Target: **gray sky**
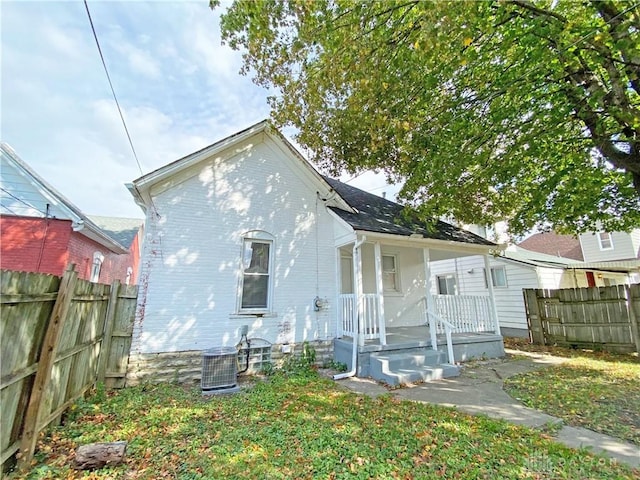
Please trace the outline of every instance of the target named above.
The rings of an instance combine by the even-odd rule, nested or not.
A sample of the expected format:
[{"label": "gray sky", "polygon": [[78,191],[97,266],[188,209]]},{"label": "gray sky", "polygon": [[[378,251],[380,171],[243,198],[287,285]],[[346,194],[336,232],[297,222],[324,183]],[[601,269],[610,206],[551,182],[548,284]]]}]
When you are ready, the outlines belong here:
[{"label": "gray sky", "polygon": [[[32,2],[3,0],[0,4],[1,28],[1,136],[23,160],[87,214],[133,217],[142,217],[142,213],[123,185],[141,175],[132,153],[105,75],[82,0]],[[219,11],[210,11],[207,0],[195,2],[159,1],[154,2],[89,0],[88,4],[109,72],[144,174],[268,117],[267,92],[238,73],[241,65],[240,53],[220,44]],[[348,183],[380,195],[384,191],[395,193],[396,189],[385,187],[384,177],[366,174]],[[284,131],[290,139],[293,131]]]}]

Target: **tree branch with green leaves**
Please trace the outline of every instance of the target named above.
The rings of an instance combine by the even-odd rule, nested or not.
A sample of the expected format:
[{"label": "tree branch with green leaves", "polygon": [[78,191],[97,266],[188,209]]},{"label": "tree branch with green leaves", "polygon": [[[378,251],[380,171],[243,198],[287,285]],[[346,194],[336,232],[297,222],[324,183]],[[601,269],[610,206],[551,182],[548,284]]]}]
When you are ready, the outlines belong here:
[{"label": "tree branch with green leaves", "polygon": [[536,228],[576,233],[588,230],[626,230],[640,225],[640,4],[630,1],[557,2],[520,0],[465,2],[430,1],[276,0],[260,1],[236,0],[222,16],[223,41],[244,53],[243,73],[252,75],[255,82],[278,92],[270,98],[274,123],[294,126],[299,130],[296,140],[313,152],[311,160],[330,173],[372,170],[384,172],[389,181],[401,183],[400,199],[426,218],[450,216],[464,222],[490,224],[506,218],[514,235]]}]

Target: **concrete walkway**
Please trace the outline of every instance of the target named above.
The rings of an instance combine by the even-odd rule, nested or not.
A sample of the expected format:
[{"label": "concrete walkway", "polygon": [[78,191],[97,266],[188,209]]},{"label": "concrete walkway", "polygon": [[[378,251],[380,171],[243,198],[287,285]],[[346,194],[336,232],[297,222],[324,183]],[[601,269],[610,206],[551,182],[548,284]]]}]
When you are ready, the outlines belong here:
[{"label": "concrete walkway", "polygon": [[534,428],[539,428],[549,424],[558,424],[563,426],[556,436],[556,440],[572,448],[589,448],[592,452],[607,456],[636,468],[640,467],[640,447],[584,428],[564,426],[562,420],[522,405],[503,390],[503,380],[511,376],[563,362],[567,359],[542,354],[505,350],[509,353],[529,358],[511,358],[474,362],[464,367],[461,376],[417,385],[409,386],[395,390],[390,390],[370,379],[352,378],[339,381],[340,384],[355,392],[373,396],[384,394],[391,394],[397,398],[452,407],[474,415],[481,414]]}]

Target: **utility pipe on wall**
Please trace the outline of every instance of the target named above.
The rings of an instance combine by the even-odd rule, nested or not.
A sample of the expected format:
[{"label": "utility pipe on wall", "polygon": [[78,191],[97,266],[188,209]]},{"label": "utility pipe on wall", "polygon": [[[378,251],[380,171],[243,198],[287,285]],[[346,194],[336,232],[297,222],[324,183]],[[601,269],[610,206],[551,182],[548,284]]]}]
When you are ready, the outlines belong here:
[{"label": "utility pipe on wall", "polygon": [[[357,317],[357,322],[358,328],[356,334],[353,339],[351,370],[333,376],[333,380],[338,380],[351,377],[355,375],[357,371],[357,351],[362,328],[361,308],[358,308]],[[355,291],[357,295],[356,304],[360,305],[362,301],[361,272],[361,247],[366,240],[366,236],[363,236],[354,243],[353,254],[354,264],[358,264],[359,271],[354,273]]]}]

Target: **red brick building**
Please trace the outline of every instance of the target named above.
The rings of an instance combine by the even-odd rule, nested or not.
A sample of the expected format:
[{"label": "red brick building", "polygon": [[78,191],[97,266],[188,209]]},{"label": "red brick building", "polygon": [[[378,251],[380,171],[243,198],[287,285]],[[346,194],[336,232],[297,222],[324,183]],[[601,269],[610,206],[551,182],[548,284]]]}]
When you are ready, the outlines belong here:
[{"label": "red brick building", "polygon": [[69,263],[74,263],[80,278],[102,283],[109,283],[116,279],[129,284],[136,284],[139,264],[142,220],[105,217],[88,217],[22,161],[9,146],[3,143],[0,148],[0,269],[46,273],[61,275]]}]

